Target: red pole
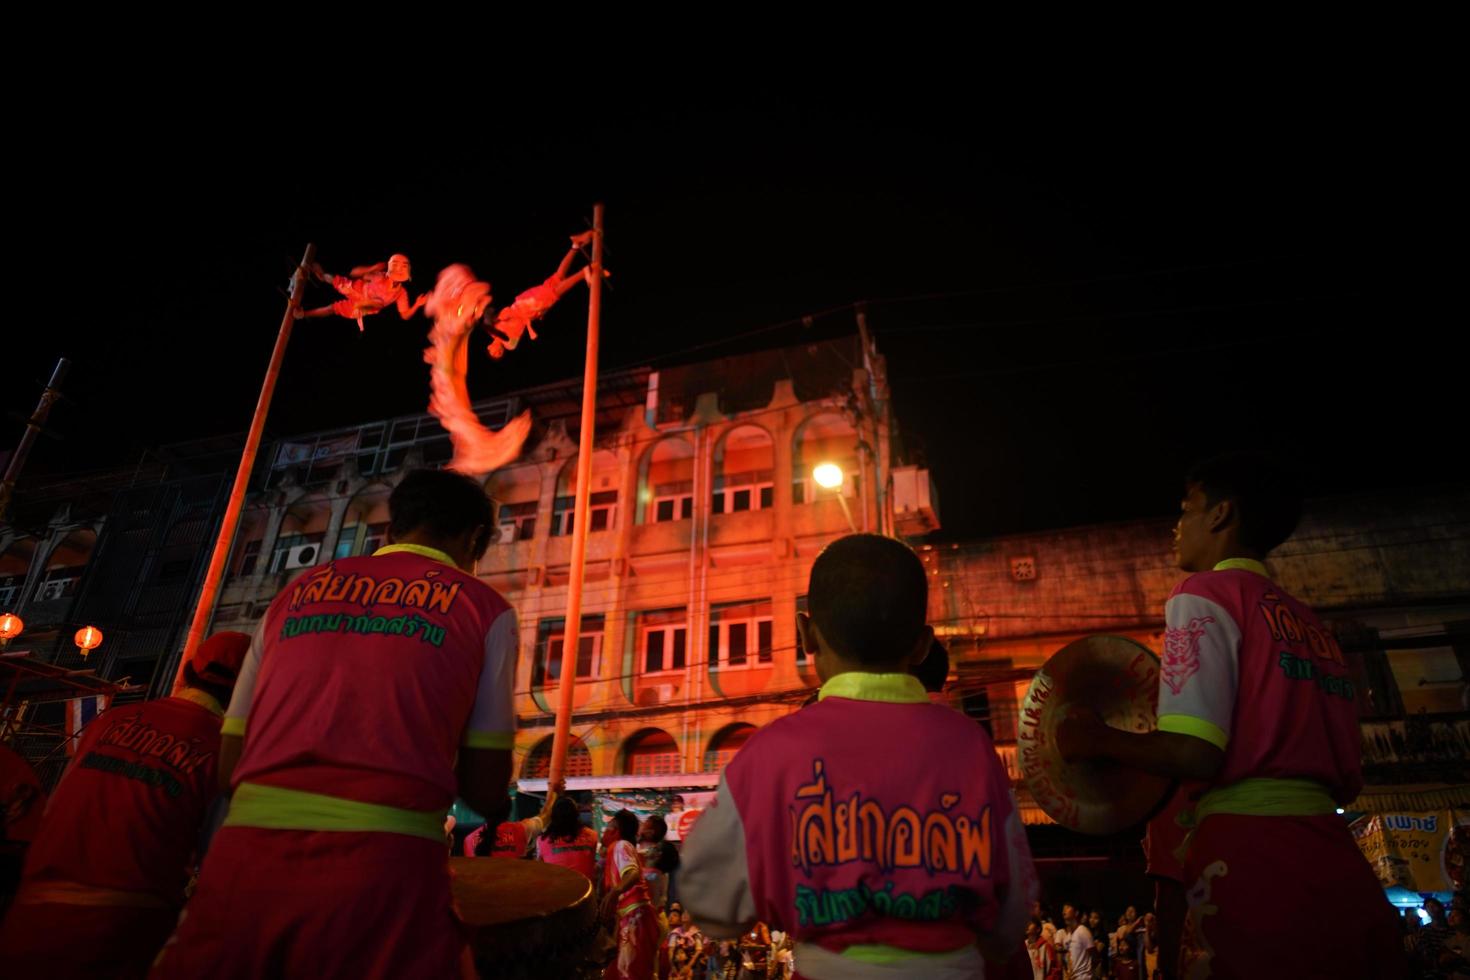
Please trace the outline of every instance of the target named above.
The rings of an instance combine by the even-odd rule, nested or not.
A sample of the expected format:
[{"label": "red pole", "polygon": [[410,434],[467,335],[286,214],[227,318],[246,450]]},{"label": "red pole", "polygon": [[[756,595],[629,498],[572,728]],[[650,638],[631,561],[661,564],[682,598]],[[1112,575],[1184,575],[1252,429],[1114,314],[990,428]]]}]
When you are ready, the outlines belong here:
[{"label": "red pole", "polygon": [[315,244],[308,244],[302,261],[292,278],[288,303],[263,383],[231,493],[175,676],[175,689],[182,684],[184,668],[200,644],[214,609],[231,546],[238,527],[246,493],[286,349],[315,254]]},{"label": "red pole", "polygon": [[569,744],[577,659],[580,643],[580,624],[588,519],[591,467],[594,441],[603,244],[603,204],[594,205],[591,271],[589,283],[588,329],[581,422],[578,437],[578,460],[568,590],[568,602],[564,630],[558,705],[550,771],[550,786],[558,786],[563,780]]}]

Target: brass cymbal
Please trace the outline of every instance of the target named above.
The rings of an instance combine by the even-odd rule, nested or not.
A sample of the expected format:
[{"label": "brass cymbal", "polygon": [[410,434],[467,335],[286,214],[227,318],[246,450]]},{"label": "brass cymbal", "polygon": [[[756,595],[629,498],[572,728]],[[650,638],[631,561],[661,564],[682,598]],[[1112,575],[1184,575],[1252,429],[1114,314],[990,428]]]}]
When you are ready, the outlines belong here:
[{"label": "brass cymbal", "polygon": [[1057,651],[1034,676],[1021,709],[1018,736],[1018,760],[1025,784],[1040,807],[1059,824],[1080,832],[1100,835],[1114,833],[1140,821],[1159,805],[1171,785],[1169,780],[1102,759],[1065,763],[1056,747],[1056,728],[1073,707],[1091,707],[1112,727],[1141,733],[1151,731],[1156,725],[1159,661],[1152,651],[1135,641],[1119,636],[1097,635],[1078,640]]}]

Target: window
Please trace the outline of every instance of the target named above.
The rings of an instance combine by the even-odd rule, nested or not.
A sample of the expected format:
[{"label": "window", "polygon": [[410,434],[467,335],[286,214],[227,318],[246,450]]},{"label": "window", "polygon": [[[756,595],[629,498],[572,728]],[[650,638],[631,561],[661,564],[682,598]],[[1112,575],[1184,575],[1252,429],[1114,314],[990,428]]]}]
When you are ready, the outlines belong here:
[{"label": "window", "polygon": [[81,576],[81,569],[61,568],[48,571],[46,578],[37,591],[35,601],[50,601],[60,599],[74,595]]},{"label": "window", "polygon": [[770,600],[759,601],[729,604],[712,608],[709,632],[711,663],[718,669],[736,669],[772,663],[772,621]]},{"label": "window", "polygon": [[684,670],[686,666],[687,633],[686,610],[681,608],[668,610],[646,612],[639,615],[643,671],[644,675]]},{"label": "window", "polygon": [[680,755],[677,744],[670,734],[654,728],[634,736],[628,744],[625,755],[625,774],[642,776],[676,774],[681,770]]},{"label": "window", "polygon": [[717,734],[704,754],[702,770],[706,773],[720,773],[744,744],[750,735],[756,730],[754,726],[747,724],[735,724]]},{"label": "window", "polygon": [[[617,490],[592,493],[589,498],[589,528],[591,532],[605,531],[611,528],[616,519]],[[555,498],[551,532],[552,536],[565,536],[573,534],[575,497],[568,496]]]},{"label": "window", "polygon": [[[537,679],[540,685],[549,686],[558,683],[561,675],[564,641],[564,618],[542,620],[538,626],[537,655]],[[600,661],[603,636],[603,615],[583,616],[575,669],[577,678],[592,678],[600,672]]]},{"label": "window", "polygon": [[343,559],[354,556],[361,525],[354,524],[343,527],[333,556],[333,560]]},{"label": "window", "polygon": [[259,538],[245,543],[241,554],[238,575],[244,577],[252,575],[257,567],[262,546],[262,542]]},{"label": "window", "polygon": [[527,501],[522,503],[502,505],[499,510],[499,521],[500,535],[498,543],[507,543],[531,539],[535,535],[537,501]]},{"label": "window", "polygon": [[387,534],[389,525],[387,521],[368,525],[362,548],[357,554],[364,555],[371,555],[386,544]]},{"label": "window", "polygon": [[655,486],[653,502],[653,522],[663,522],[687,519],[691,518],[693,504],[692,481],[682,481]]},{"label": "window", "polygon": [[716,514],[750,510],[769,509],[773,504],[773,489],[772,474],[769,470],[721,476],[716,479],[717,487],[712,496],[712,512]]}]

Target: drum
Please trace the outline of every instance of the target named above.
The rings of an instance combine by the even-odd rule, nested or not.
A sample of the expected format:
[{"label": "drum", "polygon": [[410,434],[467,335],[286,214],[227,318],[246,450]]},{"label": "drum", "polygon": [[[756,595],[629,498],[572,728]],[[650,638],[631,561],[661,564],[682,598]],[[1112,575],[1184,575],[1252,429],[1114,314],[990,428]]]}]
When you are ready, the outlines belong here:
[{"label": "drum", "polygon": [[597,931],[597,905],[591,883],[580,872],[532,860],[451,857],[455,905],[469,935],[476,968],[482,980],[514,980],[556,977],[581,977]]},{"label": "drum", "polygon": [[1073,707],[1082,706],[1095,710],[1109,726],[1135,732],[1148,732],[1156,726],[1159,660],[1149,648],[1124,637],[1100,635],[1079,639],[1055,653],[1034,676],[1021,709],[1018,737],[1018,760],[1025,784],[1038,805],[1060,825],[1085,833],[1101,835],[1120,831],[1148,817],[1163,801],[1171,785],[1170,780],[1100,759],[1067,764],[1056,749],[1055,729]]}]

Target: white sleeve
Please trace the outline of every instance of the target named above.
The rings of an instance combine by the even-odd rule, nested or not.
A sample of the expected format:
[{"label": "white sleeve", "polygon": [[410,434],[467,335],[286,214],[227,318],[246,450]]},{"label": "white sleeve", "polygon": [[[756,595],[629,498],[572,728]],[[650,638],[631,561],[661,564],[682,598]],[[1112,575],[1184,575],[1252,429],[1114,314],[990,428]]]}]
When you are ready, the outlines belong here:
[{"label": "white sleeve", "polygon": [[700,816],[682,847],[678,879],[678,892],[686,910],[704,932],[717,939],[737,939],[754,923],[756,916],[748,875],[745,834],[741,818],[723,774],[719,782],[714,802]]},{"label": "white sleeve", "polygon": [[479,749],[511,749],[514,741],[515,723],[513,708],[515,675],[519,644],[519,628],[514,610],[508,609],[496,618],[485,638],[484,659],[475,702],[465,732],[463,746]]},{"label": "white sleeve", "polygon": [[1242,632],[1232,616],[1219,604],[1199,595],[1180,593],[1169,599],[1165,607],[1166,631],[1160,673],[1158,730],[1199,737],[1223,750],[1229,742],[1238,685],[1238,655]]},{"label": "white sleeve", "polygon": [[262,661],[264,619],[253,634],[249,649],[238,674],[229,705],[225,712],[221,731],[223,735],[243,737]]}]

